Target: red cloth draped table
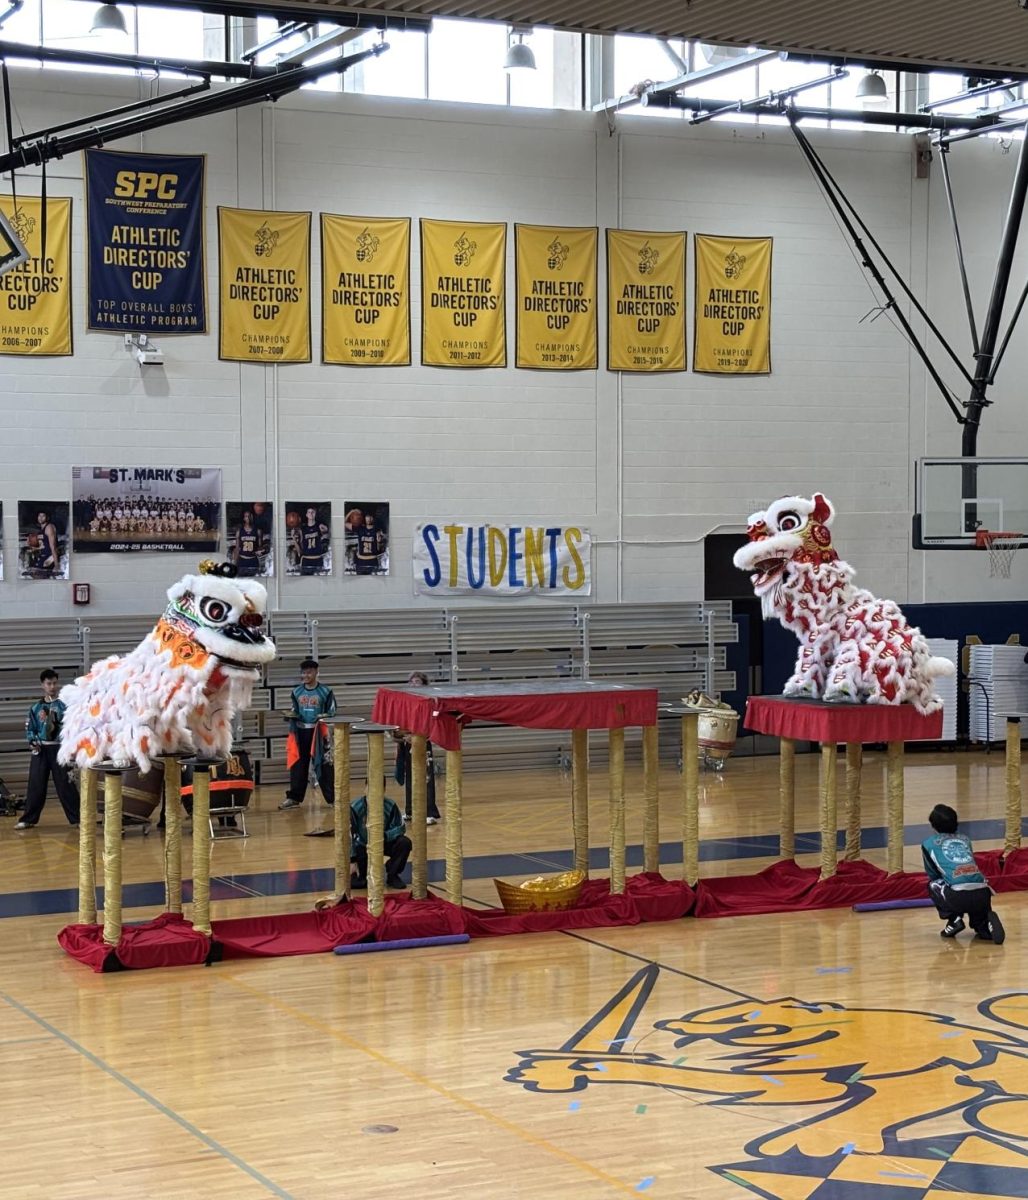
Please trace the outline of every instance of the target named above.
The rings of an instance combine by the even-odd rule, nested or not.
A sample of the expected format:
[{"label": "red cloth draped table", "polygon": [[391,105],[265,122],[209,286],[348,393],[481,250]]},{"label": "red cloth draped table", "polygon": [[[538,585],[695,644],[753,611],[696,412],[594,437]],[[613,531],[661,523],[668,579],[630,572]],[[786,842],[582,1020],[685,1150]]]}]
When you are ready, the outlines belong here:
[{"label": "red cloth draped table", "polygon": [[[419,739],[429,740],[446,751],[446,884],[449,901],[461,904],[463,882],[461,729],[476,719],[523,727],[572,731],[573,784],[572,798],[576,868],[588,871],[588,791],[587,730],[609,730],[611,893],[622,893],[625,885],[624,766],[624,728],[657,726],[657,690],[617,682],[576,680],[511,682],[507,683],[451,684],[426,687],[378,689],[371,720],[397,726]],[[644,736],[644,766],[647,778],[647,836],[648,858],[657,852],[655,739]]]},{"label": "red cloth draped table", "polygon": [[780,738],[780,856],[792,859],[795,855],[795,806],[794,757],[796,740],[817,741],[821,747],[821,795],[820,800],[821,878],[834,876],[837,865],[836,749],[839,742],[846,745],[847,820],[845,858],[852,861],[860,857],[860,781],[862,744],[885,743],[887,747],[888,838],[887,845],[887,870],[892,875],[903,868],[903,753],[906,740],[941,738],[942,710],[924,716],[911,705],[838,704],[800,698],[760,696],[748,700],[744,725],[755,732]]}]

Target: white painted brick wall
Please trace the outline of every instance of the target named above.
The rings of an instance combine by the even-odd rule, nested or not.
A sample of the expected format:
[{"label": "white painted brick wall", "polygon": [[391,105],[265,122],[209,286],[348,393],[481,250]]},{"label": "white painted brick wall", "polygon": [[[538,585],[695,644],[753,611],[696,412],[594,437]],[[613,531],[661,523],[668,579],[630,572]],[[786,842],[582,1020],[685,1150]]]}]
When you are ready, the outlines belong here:
[{"label": "white painted brick wall", "polygon": [[[614,138],[596,114],[511,111],[305,92],[277,103],[160,130],[115,148],[206,153],[210,335],[161,339],[165,369],[140,372],[117,336],[85,333],[82,162],[77,154],[51,166],[49,191],[74,197],[73,257],[75,357],[48,361],[0,357],[0,496],[5,506],[6,581],[0,584],[0,616],[59,615],[71,610],[68,586],[15,580],[16,500],[70,497],[70,467],[98,463],[221,466],[226,498],[330,499],[340,526],[345,500],[378,497],[391,503],[393,575],[386,579],[275,580],[271,603],[280,608],[430,605],[412,596],[409,556],[413,526],[430,516],[581,521],[596,539],[593,597],[602,602],[682,599],[702,595],[702,538],[708,531],[742,526],[748,513],[784,492],[824,490],[838,506],[837,541],[867,587],[903,599],[1000,598],[1021,585],[988,583],[983,556],[919,555],[909,550],[910,462],[919,453],[959,453],[959,431],[889,321],[861,321],[876,301],[787,130],[623,117]],[[513,269],[515,222],[600,225],[601,298],[605,295],[602,229],[608,225],[775,237],[772,376],[734,379],[685,374],[617,377],[603,370],[607,329],[600,309],[600,371],[568,374],[506,370],[352,369],[320,364],[318,212],[412,217],[413,352],[420,350],[418,217],[508,221],[508,359],[514,362]],[[218,361],[216,207],[220,204],[313,211],[313,364],[273,369]],[[912,180],[909,141],[883,133],[812,130],[809,136],[897,263],[955,332],[963,315],[938,171],[927,184]],[[973,144],[952,153],[956,190],[972,209],[961,225],[979,293],[989,283],[1013,160],[993,146]],[[192,561],[179,554],[73,558],[73,578],[93,583],[96,612],[153,611],[164,589]],[[137,98],[140,85],[131,80],[17,69],[14,94],[27,129]],[[982,434],[982,453],[1024,446],[1027,420],[1016,383],[1026,370],[1024,340],[1015,339]],[[26,192],[39,190],[31,171],[18,182]]]}]

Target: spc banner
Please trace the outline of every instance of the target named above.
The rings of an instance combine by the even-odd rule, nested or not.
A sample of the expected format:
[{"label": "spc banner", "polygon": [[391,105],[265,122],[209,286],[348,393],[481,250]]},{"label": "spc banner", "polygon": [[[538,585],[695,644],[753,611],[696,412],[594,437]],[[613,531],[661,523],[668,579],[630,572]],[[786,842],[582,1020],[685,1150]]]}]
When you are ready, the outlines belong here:
[{"label": "spc banner", "polygon": [[123,467],[97,466],[72,468],[72,499],[73,549],[77,553],[155,551],[172,552],[214,552],[220,548],[222,469],[138,466]]},{"label": "spc banner", "polygon": [[322,358],[325,363],[378,366],[410,365],[410,218],[366,219],[322,213],[321,218],[322,276]]},{"label": "spc banner", "polygon": [[462,367],[506,367],[505,274],[506,224],[455,222],[421,219],[422,308],[422,361],[424,365]]},{"label": "spc banner", "polygon": [[207,333],[206,277],[204,229],[205,157],[87,150],[85,154],[87,217],[87,327],[92,330],[152,334]]},{"label": "spc banner", "polygon": [[0,196],[0,209],[30,253],[28,260],[0,276],[0,354],[62,356],[72,355],[70,267],[70,232],[72,200],[67,198],[48,198],[46,206],[46,244],[44,258],[42,242],[42,203],[41,198]]},{"label": "spc banner", "polygon": [[726,374],[770,374],[770,323],[772,238],[729,238],[695,235],[695,329],[693,367],[696,372]]},{"label": "spc banner", "polygon": [[597,365],[597,229],[540,226],[517,224],[515,228],[516,248],[517,344],[516,363],[518,367],[557,370],[594,369]]},{"label": "spc banner", "polygon": [[686,233],[607,229],[608,369],[612,371],[649,372],[681,371],[686,369],[685,280],[686,256]]},{"label": "spc banner", "polygon": [[531,594],[589,596],[591,588],[589,531],[579,526],[511,526],[452,521],[423,522],[415,528],[413,544],[414,594],[446,597],[457,595],[492,595],[513,597]]},{"label": "spc banner", "polygon": [[256,363],[310,362],[311,358],[310,259],[311,214],[218,207],[220,278],[220,356],[222,360]]}]

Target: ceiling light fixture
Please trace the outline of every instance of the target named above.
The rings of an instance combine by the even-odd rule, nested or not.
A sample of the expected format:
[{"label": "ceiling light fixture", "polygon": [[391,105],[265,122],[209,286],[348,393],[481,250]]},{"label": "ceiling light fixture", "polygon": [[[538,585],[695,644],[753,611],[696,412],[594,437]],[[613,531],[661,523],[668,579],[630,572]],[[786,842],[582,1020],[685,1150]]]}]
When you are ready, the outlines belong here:
[{"label": "ceiling light fixture", "polygon": [[124,15],[118,6],[113,3],[106,3],[99,6],[95,12],[90,33],[102,33],[109,32],[127,34],[127,27]]},{"label": "ceiling light fixture", "polygon": [[514,28],[511,32],[511,36],[516,37],[518,41],[510,43],[504,64],[504,70],[530,69],[535,71],[536,65],[534,54],[530,47],[524,44],[524,37],[532,31]]},{"label": "ceiling light fixture", "polygon": [[855,94],[857,99],[865,106],[879,105],[887,102],[888,94],[885,80],[877,71],[871,70],[866,73],[859,83]]}]

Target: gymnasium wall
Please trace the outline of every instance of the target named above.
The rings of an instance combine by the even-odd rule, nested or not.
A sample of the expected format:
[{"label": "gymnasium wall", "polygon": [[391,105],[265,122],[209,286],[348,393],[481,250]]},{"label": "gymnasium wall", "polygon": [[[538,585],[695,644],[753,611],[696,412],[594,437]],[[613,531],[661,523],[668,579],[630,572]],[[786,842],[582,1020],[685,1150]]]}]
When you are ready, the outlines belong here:
[{"label": "gymnasium wall", "polygon": [[[0,617],[61,615],[71,611],[69,584],[15,580],[16,500],[69,498],[73,464],[221,466],[226,499],[330,499],[340,528],[343,501],[359,497],[391,502],[392,573],[389,577],[271,580],[271,604],[278,609],[405,607],[432,603],[412,596],[409,561],[412,527],[427,514],[500,521],[582,522],[592,530],[595,602],[678,600],[703,596],[703,535],[744,525],[748,512],[787,491],[825,489],[840,509],[836,541],[868,587],[906,599],[943,584],[984,594],[982,555],[969,579],[966,555],[932,555],[956,565],[926,575],[909,545],[910,462],[925,451],[959,454],[959,431],[939,400],[926,394],[923,372],[886,318],[863,320],[876,302],[786,128],[710,123],[693,129],[681,121],[624,114],[611,135],[603,114],[532,112],[304,92],[276,103],[157,131],[114,148],[208,154],[207,218],[213,330],[207,337],[159,337],[166,366],[141,371],[118,335],[85,333],[81,156],[51,164],[49,193],[74,197],[75,356],[67,359],[0,358],[0,480],[7,568],[0,590]],[[772,375],[759,378],[547,372],[302,365],[269,368],[217,361],[216,205],[376,215],[649,228],[774,237]],[[914,181],[910,140],[881,132],[812,130],[810,136],[898,265],[954,317],[960,289],[934,260],[952,248],[936,202],[942,183]],[[13,71],[18,116],[28,130],[139,97],[139,82],[78,73]],[[94,612],[153,611],[169,581],[193,563],[185,555],[75,556],[72,578],[93,584]],[[973,143],[955,151],[982,228],[973,230],[983,279],[987,274],[1012,161]],[[987,413],[983,452],[1023,439],[1025,417],[997,408]],[[317,220],[312,266],[315,361],[320,355]],[[418,360],[418,254],[415,228],[413,336]],[[18,188],[36,193],[38,178],[20,173]],[[513,362],[513,312],[508,300],[508,347]],[[509,228],[508,279],[513,282],[513,228]]]}]

